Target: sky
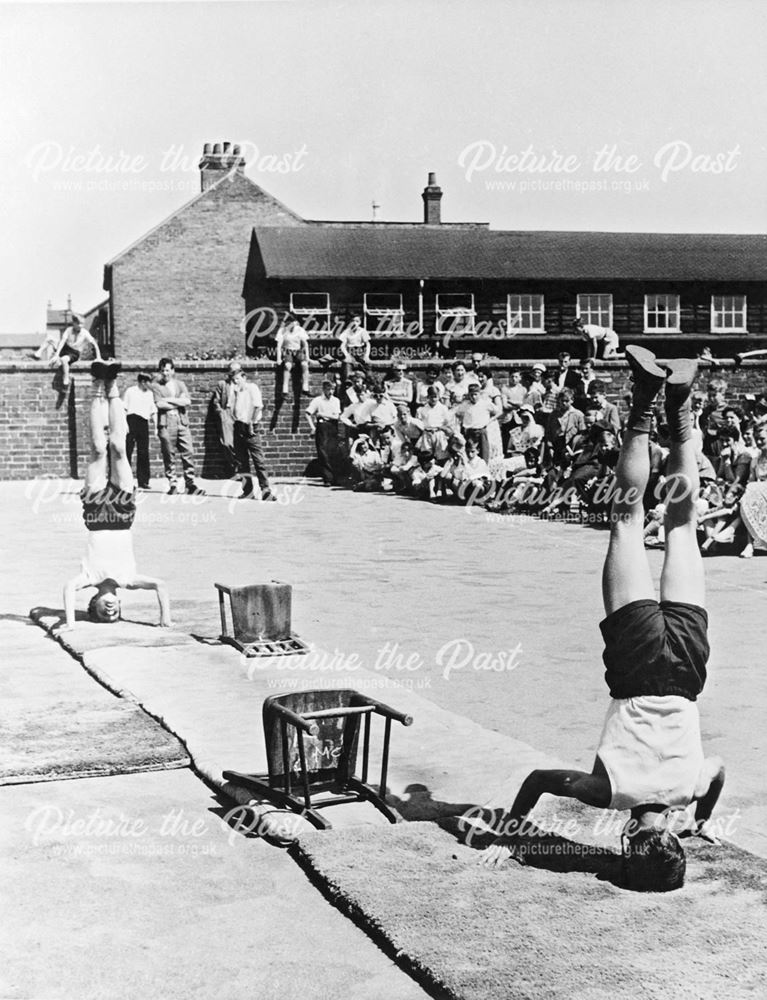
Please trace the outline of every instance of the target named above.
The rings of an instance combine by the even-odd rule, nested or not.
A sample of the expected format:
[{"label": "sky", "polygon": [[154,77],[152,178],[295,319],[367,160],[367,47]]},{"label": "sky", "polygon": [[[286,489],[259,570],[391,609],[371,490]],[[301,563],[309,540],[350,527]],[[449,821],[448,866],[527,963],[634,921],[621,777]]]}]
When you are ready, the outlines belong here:
[{"label": "sky", "polygon": [[70,293],[76,309],[84,312],[102,300],[103,265],[199,192],[198,160],[205,142],[241,143],[249,177],[307,219],[371,219],[374,199],[385,221],[420,221],[427,174],[433,170],[443,191],[443,221],[488,221],[493,229],[767,233],[767,59],[767,6],[759,0],[473,0],[410,0],[406,3],[318,2],[0,4],[0,269],[1,333],[28,333],[44,330],[46,303],[63,308]]}]

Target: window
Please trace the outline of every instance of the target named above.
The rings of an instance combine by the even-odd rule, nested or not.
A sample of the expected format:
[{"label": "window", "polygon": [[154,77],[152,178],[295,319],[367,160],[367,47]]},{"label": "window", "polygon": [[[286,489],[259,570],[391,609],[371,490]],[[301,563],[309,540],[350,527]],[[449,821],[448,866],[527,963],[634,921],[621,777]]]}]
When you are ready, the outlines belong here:
[{"label": "window", "polygon": [[329,294],[318,292],[293,292],[290,296],[290,309],[298,318],[309,334],[321,334],[330,332],[331,324]]},{"label": "window", "polygon": [[508,294],[507,299],[507,329],[510,336],[520,332],[528,332],[541,333],[545,332],[544,321],[544,295],[529,295]]},{"label": "window", "polygon": [[402,303],[402,295],[397,293],[364,293],[364,326],[371,334],[384,335],[399,335],[403,334],[404,318],[404,311]]},{"label": "window", "polygon": [[680,332],[680,301],[678,295],[656,294],[645,295],[644,316],[644,332],[651,333],[659,331],[670,332]]},{"label": "window", "polygon": [[613,315],[612,294],[579,294],[577,300],[577,315],[585,324],[608,328],[612,329]]},{"label": "window", "polygon": [[463,294],[451,293],[436,295],[436,332],[457,335],[474,333],[475,325],[474,295],[469,293]]},{"label": "window", "polygon": [[738,296],[712,296],[711,315],[711,332],[747,332],[746,305],[746,296],[736,295]]}]

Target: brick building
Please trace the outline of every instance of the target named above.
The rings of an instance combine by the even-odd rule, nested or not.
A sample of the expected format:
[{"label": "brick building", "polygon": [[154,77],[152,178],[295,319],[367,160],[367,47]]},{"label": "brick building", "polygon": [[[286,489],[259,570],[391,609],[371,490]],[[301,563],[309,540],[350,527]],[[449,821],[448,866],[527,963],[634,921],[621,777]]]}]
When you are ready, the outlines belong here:
[{"label": "brick building", "polygon": [[552,357],[564,347],[579,353],[582,345],[573,330],[573,318],[615,329],[621,339],[647,343],[661,353],[694,354],[706,345],[722,357],[760,345],[767,332],[767,235],[675,234],[494,231],[485,223],[451,223],[442,221],[442,192],[432,172],[422,193],[422,222],[341,222],[303,219],[245,176],[239,146],[205,144],[200,164],[201,193],[107,264],[104,285],[110,297],[100,313],[106,320],[102,339],[122,357],[173,355],[182,358],[273,354],[274,333],[284,310],[293,309],[310,326],[313,356],[326,353],[351,315],[359,313],[373,336],[375,357],[386,358],[395,350],[411,357],[461,354],[478,348],[501,358]]},{"label": "brick building", "polygon": [[242,287],[253,225],[303,225],[303,220],[243,174],[245,163],[238,146],[206,143],[200,165],[201,193],[104,265],[104,287],[109,296],[109,337],[116,357],[158,357],[162,355],[224,357],[244,348]]}]

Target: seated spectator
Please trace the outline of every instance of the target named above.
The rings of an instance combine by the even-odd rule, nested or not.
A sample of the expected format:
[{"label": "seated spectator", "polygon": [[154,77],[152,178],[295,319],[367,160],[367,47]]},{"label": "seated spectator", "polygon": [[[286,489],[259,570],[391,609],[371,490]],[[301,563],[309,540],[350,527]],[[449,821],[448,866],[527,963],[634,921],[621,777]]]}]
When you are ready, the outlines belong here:
[{"label": "seated spectator", "polygon": [[423,432],[423,425],[420,420],[413,418],[407,405],[402,403],[396,407],[395,420],[393,425],[394,435],[400,445],[406,440],[415,448],[415,444],[421,436]]},{"label": "seated spectator", "polygon": [[588,395],[591,402],[596,403],[599,408],[598,421],[601,425],[610,429],[619,438],[621,430],[621,422],[617,406],[608,401],[606,393],[606,385],[601,379],[594,379],[589,386]]},{"label": "seated spectator", "polygon": [[404,441],[401,445],[398,456],[396,457],[389,470],[393,486],[394,492],[399,493],[409,493],[412,488],[412,474],[419,464],[410,441]]},{"label": "seated spectator", "polygon": [[694,442],[696,454],[702,453],[704,436],[703,428],[701,424],[705,399],[704,393],[699,392],[693,392],[691,396],[691,408],[692,438]]},{"label": "seated spectator", "polygon": [[463,503],[473,503],[482,498],[488,498],[492,490],[492,481],[487,463],[480,456],[476,440],[466,439],[465,448],[451,460],[449,469],[445,468],[443,472],[443,479],[448,487]]},{"label": "seated spectator", "polygon": [[544,428],[534,420],[533,406],[525,402],[520,408],[519,415],[521,426],[513,429],[510,435],[505,464],[505,468],[508,473],[514,473],[529,467],[525,456],[530,449],[536,449],[540,458],[544,434]]},{"label": "seated spectator", "polygon": [[353,471],[352,476],[355,491],[367,492],[381,489],[383,474],[383,464],[380,454],[367,434],[361,434],[353,443],[350,454]]},{"label": "seated spectator", "polygon": [[723,414],[724,426],[729,427],[734,427],[740,432],[744,417],[743,413],[739,408],[732,406],[726,406],[723,410]]},{"label": "seated spectator", "polygon": [[729,424],[720,429],[720,452],[716,470],[717,480],[721,483],[738,499],[744,490],[749,478],[752,459],[752,455],[746,446],[738,426]]},{"label": "seated spectator", "polygon": [[439,401],[438,391],[437,387],[432,385],[427,389],[427,403],[418,409],[417,420],[423,429],[416,445],[417,450],[432,451],[439,463],[447,457],[447,449],[448,437],[452,427],[451,414],[447,407]]},{"label": "seated spectator", "polygon": [[438,491],[438,480],[441,474],[441,467],[437,464],[433,453],[428,451],[418,451],[417,456],[417,464],[410,474],[410,478],[413,495],[421,499],[434,499]]},{"label": "seated spectator", "polygon": [[415,400],[415,386],[412,380],[406,376],[407,366],[403,361],[397,360],[393,363],[391,377],[384,382],[387,396],[394,404],[405,403],[410,409],[413,405]]},{"label": "seated spectator", "polygon": [[430,365],[424,370],[423,380],[418,382],[416,388],[416,401],[418,406],[425,405],[427,401],[428,389],[433,386],[437,389],[437,397],[439,402],[444,403],[446,395],[446,388],[442,381],[439,380],[439,370],[436,365]]}]

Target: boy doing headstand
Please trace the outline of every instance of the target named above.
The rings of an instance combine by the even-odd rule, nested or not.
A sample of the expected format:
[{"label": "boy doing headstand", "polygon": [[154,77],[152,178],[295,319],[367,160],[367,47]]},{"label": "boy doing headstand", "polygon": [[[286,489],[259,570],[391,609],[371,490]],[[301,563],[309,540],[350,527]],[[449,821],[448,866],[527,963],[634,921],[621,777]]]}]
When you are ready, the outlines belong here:
[{"label": "boy doing headstand", "polygon": [[161,626],[172,626],[168,594],[163,580],[137,574],[131,532],[136,510],[136,489],[126,451],[127,421],[125,408],[115,382],[120,367],[119,363],[94,362],[91,367],[94,383],[94,395],[90,411],[90,430],[92,454],[81,495],[84,522],[88,531],[88,542],[80,573],[67,582],[64,589],[65,627],[69,631],[76,625],[75,605],[76,591],[95,586],[96,591],[88,606],[89,617],[96,622],[113,623],[121,616],[118,588],[155,590],[158,599]]},{"label": "boy doing headstand", "polygon": [[[685,854],[673,827],[673,811],[695,803],[694,833],[716,843],[709,820],[724,783],[724,767],[719,757],[704,759],[696,700],[704,685],[709,651],[702,562],[697,543],[695,504],[699,483],[688,396],[696,373],[696,362],[678,359],[661,368],[650,351],[630,346],[625,353],[634,378],[630,416],[617,467],[609,546],[603,573],[603,594],[606,616],[600,626],[605,642],[604,660],[611,699],[592,773],[572,770],[536,770],[527,777],[503,822],[502,833],[482,854],[481,863],[494,868],[518,854],[519,829],[543,793],[572,798],[592,807],[631,811],[622,838],[625,886],[640,891],[669,891],[684,884]],[[665,518],[666,548],[657,603],[643,540],[644,509],[642,501],[650,473],[648,441],[654,399],[664,384],[666,413],[671,438]]]}]

